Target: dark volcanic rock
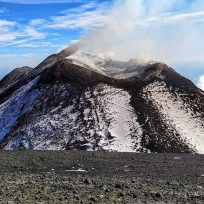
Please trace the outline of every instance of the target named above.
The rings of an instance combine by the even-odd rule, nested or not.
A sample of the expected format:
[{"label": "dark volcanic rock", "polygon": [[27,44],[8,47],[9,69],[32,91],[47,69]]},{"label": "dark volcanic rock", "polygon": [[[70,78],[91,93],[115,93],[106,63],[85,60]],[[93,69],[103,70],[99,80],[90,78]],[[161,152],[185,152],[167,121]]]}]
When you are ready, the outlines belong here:
[{"label": "dark volcanic rock", "polygon": [[[15,152],[9,151],[0,151],[0,189],[1,203],[57,203],[61,204],[68,203],[146,203],[165,203],[169,204],[176,203],[195,203],[202,204],[204,200],[204,195],[203,191],[204,185],[204,178],[202,174],[204,170],[204,156],[193,154],[186,155],[166,154],[166,163],[163,162],[163,154],[143,154],[107,152],[95,152],[94,155],[90,152],[78,151],[20,151]],[[78,165],[82,166],[88,171],[66,171]],[[133,172],[124,171],[124,166],[131,166],[135,167]],[[87,180],[91,180],[91,185],[83,182]],[[106,191],[100,186],[105,186],[110,190]],[[132,184],[131,179],[134,178],[136,182]],[[175,160],[176,157],[181,157],[181,160]],[[150,171],[153,176],[148,176]],[[121,188],[115,188],[119,184]]]},{"label": "dark volcanic rock", "polygon": [[[145,65],[137,67],[126,67],[116,72],[111,71],[97,70],[81,62],[66,57],[75,52],[75,47],[71,47],[55,55],[49,57],[34,69],[30,70],[25,68],[21,70],[15,71],[1,81],[2,87],[0,93],[0,149],[33,149],[84,150],[95,150],[146,152],[163,152],[170,153],[174,152],[185,153],[204,153],[204,106],[203,102],[204,98],[204,93],[199,89],[190,81],[177,73],[171,68],[164,64],[160,63]],[[133,171],[130,167],[126,171]]]},{"label": "dark volcanic rock", "polygon": [[25,66],[26,67],[17,68],[15,69],[3,78],[0,82],[0,89],[5,88],[13,84],[19,80],[21,78],[22,78],[30,73],[32,69],[31,67]]}]

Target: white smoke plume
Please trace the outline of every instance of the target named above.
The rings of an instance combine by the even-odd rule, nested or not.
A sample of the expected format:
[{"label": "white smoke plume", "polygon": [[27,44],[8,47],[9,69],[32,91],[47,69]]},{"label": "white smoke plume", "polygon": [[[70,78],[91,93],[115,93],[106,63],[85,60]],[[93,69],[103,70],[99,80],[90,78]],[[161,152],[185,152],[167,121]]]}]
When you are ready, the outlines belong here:
[{"label": "white smoke plume", "polygon": [[201,76],[200,76],[198,80],[196,85],[201,89],[204,91],[204,75],[203,75]]},{"label": "white smoke plume", "polygon": [[81,46],[81,50],[112,58],[123,60],[127,60],[131,58],[135,58],[140,61],[147,62],[152,60],[157,61],[161,61],[170,64],[182,62],[192,62],[204,59],[204,48],[203,44],[204,28],[204,0],[130,0],[115,0],[113,6],[110,8],[106,8],[107,12],[103,19],[103,26],[88,31],[84,37],[80,40]]}]

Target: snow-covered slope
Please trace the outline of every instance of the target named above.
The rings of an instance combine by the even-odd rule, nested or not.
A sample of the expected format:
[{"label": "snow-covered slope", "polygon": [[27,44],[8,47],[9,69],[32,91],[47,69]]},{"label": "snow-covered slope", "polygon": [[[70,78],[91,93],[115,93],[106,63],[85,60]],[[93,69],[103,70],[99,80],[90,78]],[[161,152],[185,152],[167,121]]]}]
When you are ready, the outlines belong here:
[{"label": "snow-covered slope", "polygon": [[[34,91],[41,95],[40,103],[48,103],[49,98],[54,92],[55,97],[61,97],[61,102],[45,111],[49,107],[45,107],[44,111],[42,111],[38,99],[33,108],[35,111],[31,111],[26,118],[28,122],[14,131],[14,135],[5,147],[5,149],[17,149],[22,146],[27,148],[40,149],[55,149],[57,150],[71,148],[77,148],[75,143],[80,144],[80,148],[88,150],[105,150],[131,152],[134,151],[140,151],[141,145],[140,147],[142,130],[138,122],[134,109],[129,106],[130,99],[130,95],[121,89],[115,88],[104,84],[100,84],[93,89],[86,89],[80,97],[79,99],[77,94],[72,98],[68,100],[74,90],[70,85],[61,85],[52,87],[46,86]],[[137,131],[137,135],[133,134]]]},{"label": "snow-covered slope", "polygon": [[161,111],[161,115],[162,119],[165,123],[169,124],[176,130],[183,141],[187,144],[193,149],[198,152],[204,154],[204,121],[202,118],[202,113],[195,113],[190,105],[184,101],[181,94],[177,92],[171,93],[164,82],[155,82],[143,88],[144,93],[148,93],[145,98],[149,101],[151,101],[156,108]]},{"label": "snow-covered slope", "polygon": [[10,132],[11,128],[15,125],[17,120],[32,107],[32,105],[35,100],[39,95],[39,92],[35,90],[31,90],[33,86],[37,83],[37,82],[39,78],[38,76],[37,78],[33,80],[24,86],[23,86],[17,90],[16,91],[15,93],[10,96],[10,98],[0,105],[0,141]]},{"label": "snow-covered slope", "polygon": [[129,152],[171,152],[204,153],[204,93],[191,82],[178,74],[171,68],[164,64],[156,63],[141,65],[133,59],[127,62],[116,61],[86,54],[84,58],[79,58],[76,54],[69,57],[70,50],[49,57],[34,69],[10,85],[5,81],[6,86],[1,86],[0,101],[0,149],[7,149],[65,150],[76,149],[94,151],[99,150]]}]

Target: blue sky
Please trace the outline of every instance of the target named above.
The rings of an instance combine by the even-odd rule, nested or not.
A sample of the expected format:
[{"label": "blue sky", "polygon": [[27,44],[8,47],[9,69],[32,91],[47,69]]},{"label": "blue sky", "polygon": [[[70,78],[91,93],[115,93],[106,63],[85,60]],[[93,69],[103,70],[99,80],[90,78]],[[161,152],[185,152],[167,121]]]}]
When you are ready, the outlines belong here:
[{"label": "blue sky", "polygon": [[49,55],[57,52],[65,47],[74,41],[79,39],[82,34],[88,29],[97,25],[101,14],[96,8],[100,5],[105,4],[107,1],[81,1],[73,0],[75,1],[65,0],[28,0],[24,1],[18,0],[6,0],[4,1],[0,1],[0,78],[14,68],[25,65],[35,66],[42,60]]},{"label": "blue sky", "polygon": [[[156,1],[150,0],[95,0],[91,1],[87,0],[0,0],[0,78],[16,67],[27,65],[34,67],[42,60],[49,55],[57,52],[77,40],[91,29],[92,30],[96,29],[104,24],[104,21],[109,21],[106,27],[95,39],[96,41],[105,40],[99,46],[104,46],[108,47],[106,43],[111,44],[110,48],[121,49],[108,41],[102,33],[112,32],[108,37],[115,36],[124,29],[127,32],[132,32],[132,35],[138,36],[138,40],[135,44],[130,41],[126,43],[132,52],[138,52],[139,49],[143,51],[143,55],[146,51],[160,53],[158,56],[152,55],[173,66],[178,71],[195,82],[201,75],[204,75],[204,41],[202,36],[204,36],[204,0],[160,0]],[[118,42],[127,41],[123,39],[135,39],[126,33],[113,40]],[[135,46],[138,45],[138,50],[135,50],[129,46]],[[134,28],[129,28],[131,23]],[[138,42],[143,42],[142,46]],[[154,24],[158,25],[153,28]],[[176,45],[172,45],[174,41]]]}]

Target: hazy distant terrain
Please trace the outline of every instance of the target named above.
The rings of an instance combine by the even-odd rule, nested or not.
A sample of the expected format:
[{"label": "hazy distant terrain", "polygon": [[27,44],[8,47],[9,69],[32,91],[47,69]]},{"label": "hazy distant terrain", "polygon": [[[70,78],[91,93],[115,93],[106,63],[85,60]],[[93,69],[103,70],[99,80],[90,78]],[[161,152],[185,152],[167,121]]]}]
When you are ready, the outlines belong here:
[{"label": "hazy distant terrain", "polygon": [[83,203],[145,203],[149,204],[158,203],[193,203],[202,204],[204,201],[204,195],[203,191],[204,185],[204,155],[150,154],[118,153],[95,152],[75,151],[22,151],[18,152],[2,151],[0,154],[0,185],[1,203]]}]

